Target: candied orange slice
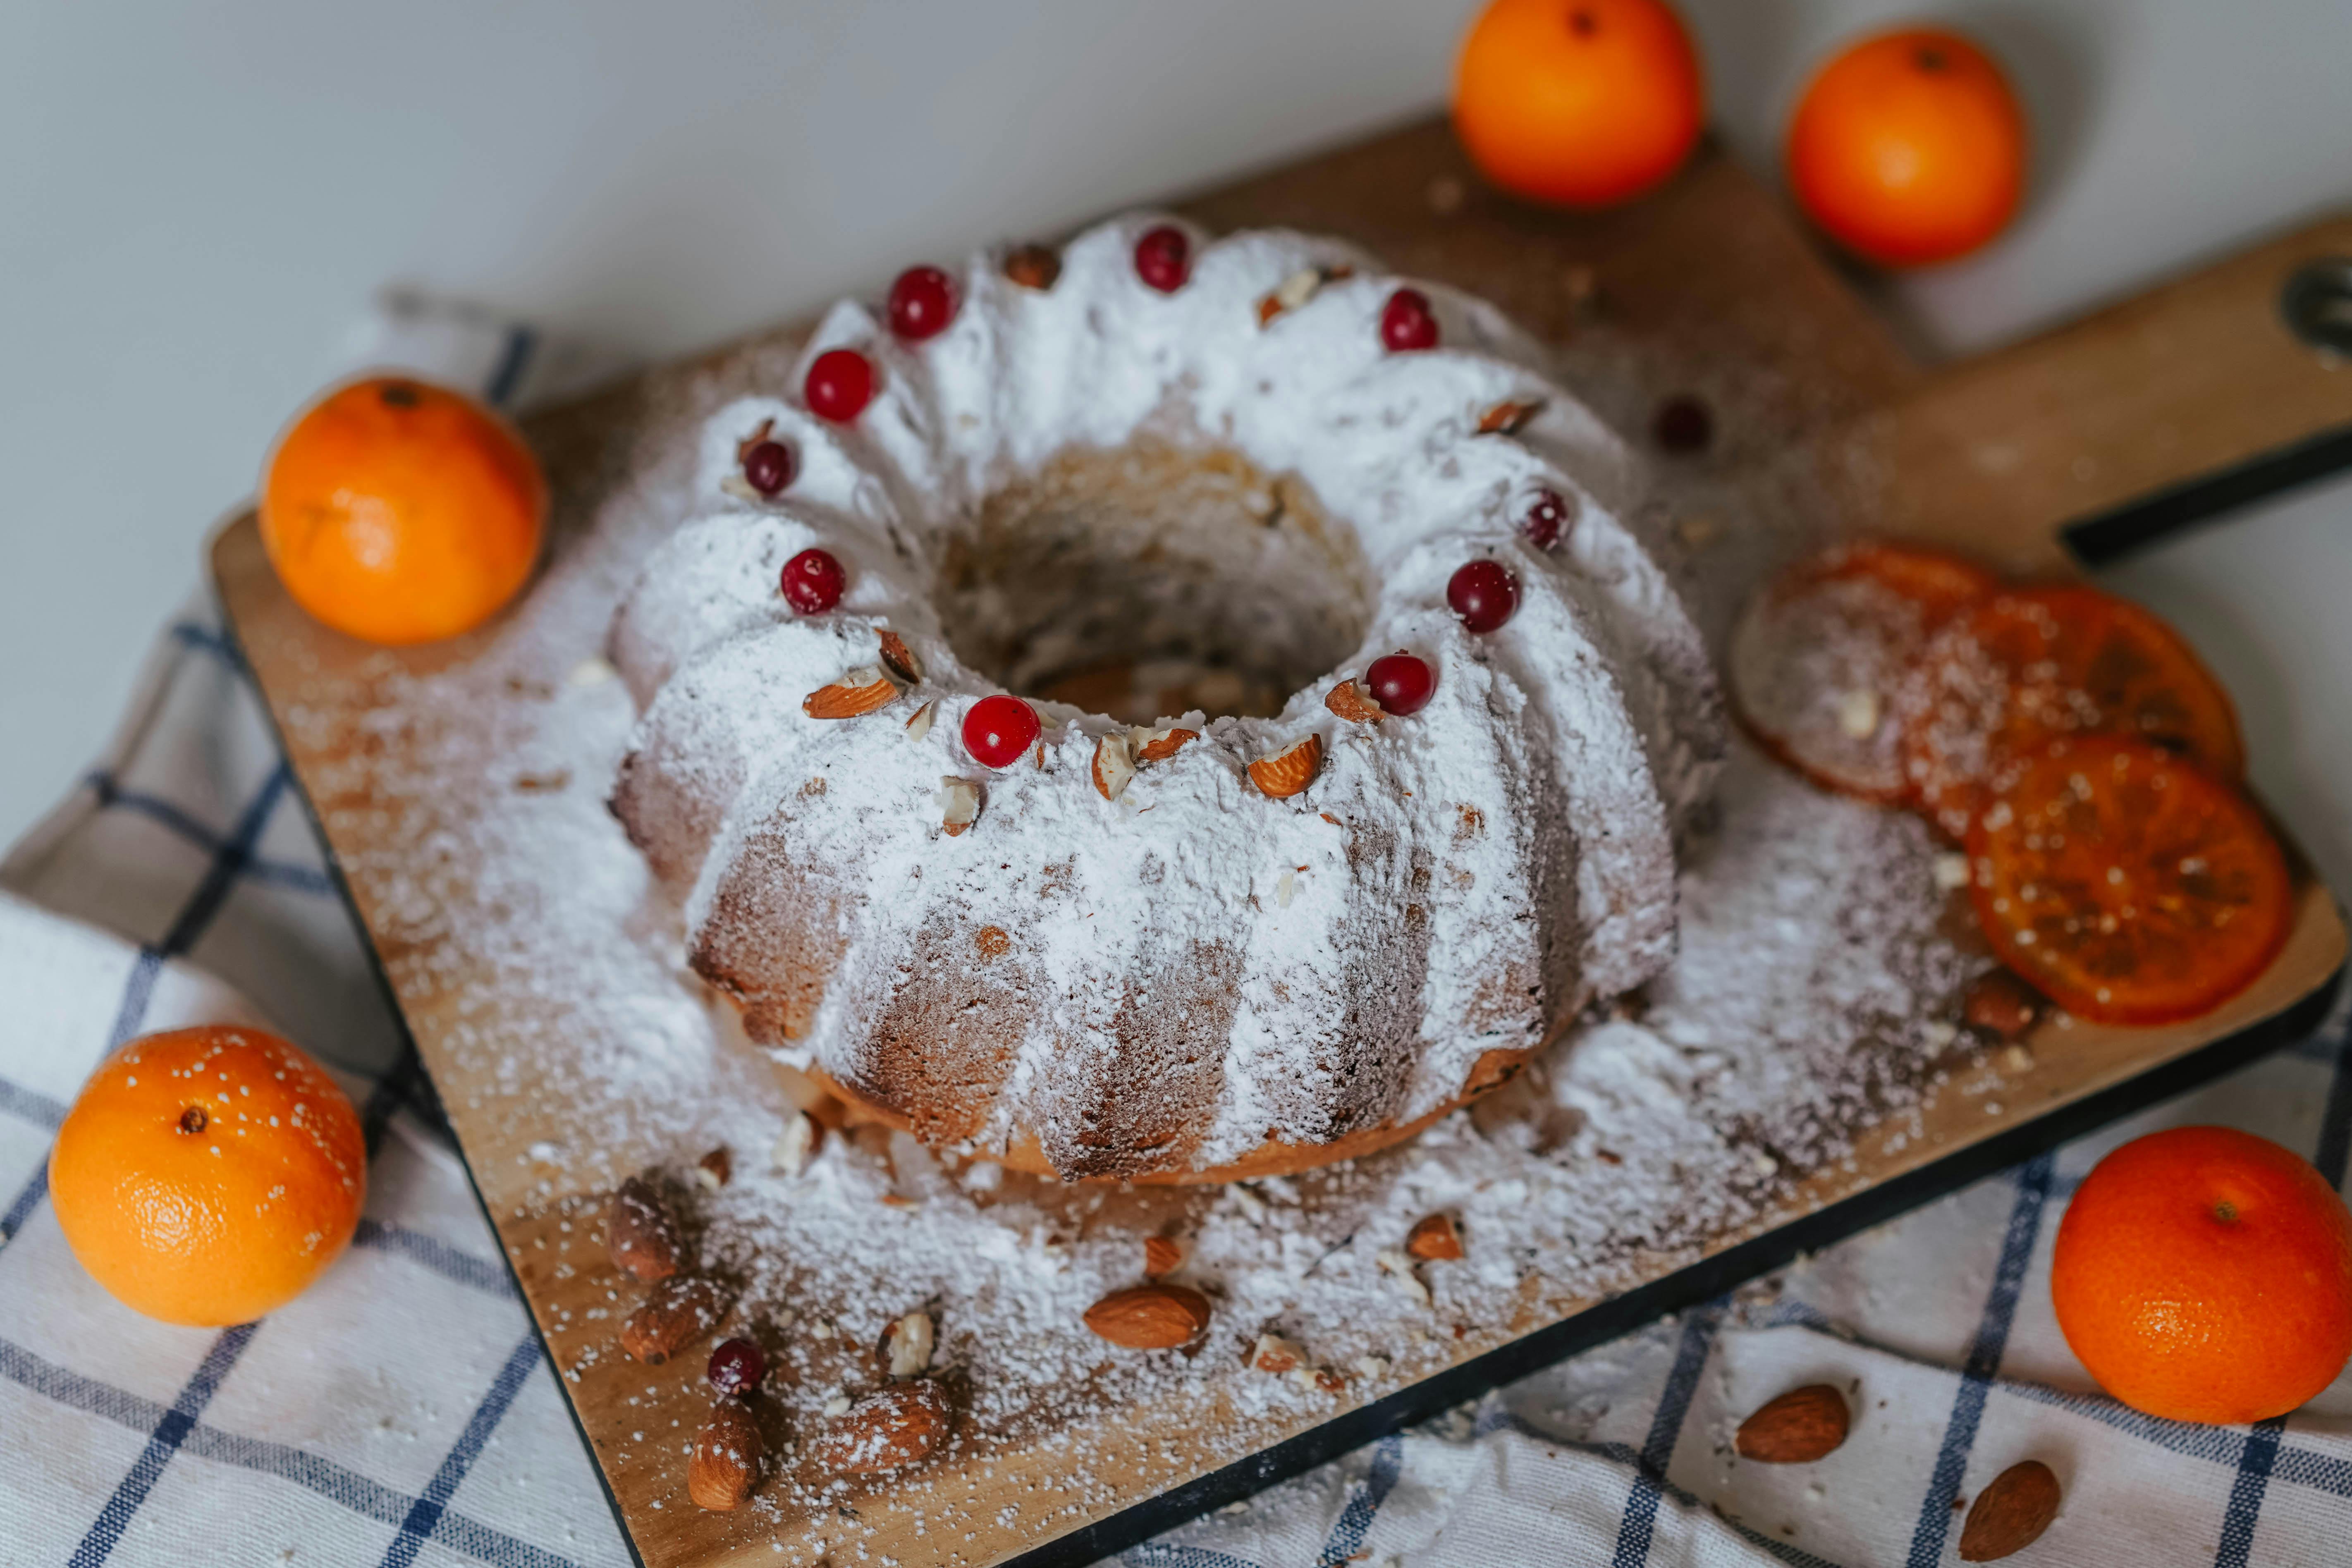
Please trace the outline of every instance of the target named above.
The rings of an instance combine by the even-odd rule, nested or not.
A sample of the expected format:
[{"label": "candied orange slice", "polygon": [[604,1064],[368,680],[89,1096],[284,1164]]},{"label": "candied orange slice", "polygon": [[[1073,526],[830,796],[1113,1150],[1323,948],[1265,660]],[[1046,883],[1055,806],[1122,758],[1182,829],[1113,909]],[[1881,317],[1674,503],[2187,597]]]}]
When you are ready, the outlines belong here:
[{"label": "candied orange slice", "polygon": [[2243,755],[2234,709],[2228,695],[2185,642],[2157,616],[2087,586],[2004,589],[1952,619],[1930,642],[1917,679],[1904,690],[1899,731],[1904,765],[1917,802],[1954,838],[1964,837],[1991,774],[2005,760],[2035,756],[2053,740],[2074,735],[2113,734],[2146,742],[2194,761],[2222,780],[2235,782],[2243,773]]},{"label": "candied orange slice", "polygon": [[1771,754],[1830,789],[1891,805],[1909,798],[1895,710],[1898,690],[1922,658],[1932,634],[1959,611],[1994,591],[1998,582],[1990,572],[1943,552],[1874,542],[1842,545],[1794,564],[1750,601],[1733,634],[1729,668],[1733,701],[1745,728]]},{"label": "candied orange slice", "polygon": [[1983,931],[2002,960],[2060,1005],[2091,1021],[2144,1026],[2200,1016],[2251,984],[2273,960],[2289,933],[2293,907],[2291,879],[2283,853],[2261,816],[2232,786],[2165,750],[2118,736],[2088,736],[2053,743],[2041,755],[2006,767],[1967,837],[1973,901]]}]

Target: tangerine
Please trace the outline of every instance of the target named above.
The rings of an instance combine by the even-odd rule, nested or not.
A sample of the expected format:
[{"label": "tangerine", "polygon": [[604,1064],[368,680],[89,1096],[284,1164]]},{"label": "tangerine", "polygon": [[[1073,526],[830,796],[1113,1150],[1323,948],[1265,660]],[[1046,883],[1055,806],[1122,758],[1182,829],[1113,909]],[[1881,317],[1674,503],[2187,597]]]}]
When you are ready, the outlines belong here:
[{"label": "tangerine", "polygon": [[2029,153],[2029,132],[2023,112],[2000,65],[1965,37],[1923,26],[1886,32],[1849,46],[1822,67],[1805,89],[1790,125],[1784,154],[1791,189],[1812,220],[1837,243],[1867,260],[1891,267],[1916,267],[1950,259],[1980,247],[2006,227],[2022,195]]},{"label": "tangerine", "polygon": [[361,1126],[348,1098],[317,1063],[290,1043],[259,1029],[211,1026],[160,1033],[131,1041],[109,1058],[89,1079],[60,1127],[49,1160],[49,1184],[60,1226],[76,1257],[106,1290],[137,1311],[170,1323],[217,1327],[250,1321],[293,1300],[340,1254],[353,1235],[366,1192],[366,1155]]},{"label": "tangerine", "polygon": [[2076,1192],[2058,1228],[2051,1287],[2059,1324],[2076,1357],[2104,1389],[2136,1410],[2175,1420],[2231,1424],[2265,1420],[2300,1406],[2332,1384],[2352,1354],[2352,1216],[2341,1197],[2309,1163],[2274,1142],[2229,1127],[2192,1126],[2153,1133],[2126,1143],[2102,1159]]},{"label": "tangerine", "polygon": [[1700,135],[1706,109],[1701,64],[1680,17],[1664,0],[1492,0],[1470,28],[1457,63],[1453,110],[1456,132],[1474,163],[1496,185],[1524,197],[1576,207],[1601,207],[1624,202],[1663,183],[1684,163]]},{"label": "tangerine", "polygon": [[280,437],[266,466],[258,510],[262,539],[272,565],[291,596],[317,619],[351,636],[389,646],[454,637],[485,623],[525,584],[538,559],[544,533],[547,490],[538,462],[518,433],[499,415],[460,393],[403,376],[372,376],[333,389],[301,413]]}]

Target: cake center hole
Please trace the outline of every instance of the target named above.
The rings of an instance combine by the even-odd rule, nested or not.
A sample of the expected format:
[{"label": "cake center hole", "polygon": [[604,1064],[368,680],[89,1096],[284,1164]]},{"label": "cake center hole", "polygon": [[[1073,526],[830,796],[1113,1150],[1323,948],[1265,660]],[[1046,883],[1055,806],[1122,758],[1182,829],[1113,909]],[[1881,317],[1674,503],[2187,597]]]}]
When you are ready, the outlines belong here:
[{"label": "cake center hole", "polygon": [[1311,489],[1294,474],[1269,474],[1233,449],[1152,440],[1109,450],[1070,450],[988,498],[970,529],[950,535],[942,554],[938,610],[959,658],[1015,693],[1069,703],[1137,725],[1200,710],[1208,717],[1276,715],[1292,692],[1317,679],[1355,651],[1370,620],[1370,579],[1350,529],[1328,516]]}]

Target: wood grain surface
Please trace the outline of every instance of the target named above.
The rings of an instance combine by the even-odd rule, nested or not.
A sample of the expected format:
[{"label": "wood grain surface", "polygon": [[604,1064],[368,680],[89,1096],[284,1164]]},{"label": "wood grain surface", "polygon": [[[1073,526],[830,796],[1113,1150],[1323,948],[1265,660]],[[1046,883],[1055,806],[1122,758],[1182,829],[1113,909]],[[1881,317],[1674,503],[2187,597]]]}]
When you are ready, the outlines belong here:
[{"label": "wood grain surface", "polygon": [[[2311,359],[2276,330],[2268,302],[2284,267],[2317,247],[2352,244],[2345,225],[2282,242],[2050,337],[1931,375],[1916,367],[1770,196],[1721,156],[1706,155],[1657,198],[1597,219],[1538,213],[1480,190],[1442,125],[1428,123],[1250,180],[1184,205],[1213,227],[1279,223],[1356,238],[1402,268],[1475,289],[1564,347],[1571,385],[1588,371],[1613,420],[1639,431],[1654,397],[1686,389],[1761,415],[1723,433],[1688,493],[1821,507],[1822,524],[1922,532],[2033,571],[2064,569],[2054,530],[2072,516],[2352,419],[2352,376]],[[608,1353],[622,1282],[593,1241],[602,1189],[532,1153],[570,1129],[612,1126],[609,1170],[677,1155],[604,1107],[593,1081],[496,1047],[499,1037],[563,1027],[565,1004],[450,941],[447,923],[404,900],[385,859],[426,841],[459,803],[400,794],[391,763],[405,746],[528,734],[534,687],[554,688],[585,649],[550,649],[545,668],[509,674],[512,703],[482,715],[404,712],[391,696],[400,676],[464,665],[489,634],[415,652],[364,648],[310,623],[278,588],[248,515],[225,527],[213,547],[218,589],[462,1144],[471,1170],[640,1553],[654,1565],[817,1562],[800,1531],[760,1512],[707,1514],[684,1505],[679,1474],[623,1458],[629,1431],[698,1422],[707,1398],[688,1364],[647,1371]],[[1308,1416],[1241,1418],[1225,1390],[1237,1370],[1204,1361],[1190,1408],[1102,1408],[1088,1418],[1092,1473],[1076,1478],[1046,1432],[968,1446],[908,1482],[859,1492],[869,1560],[1000,1562],[1249,1456],[1311,1424]],[[2344,961],[2345,935],[2331,898],[2305,874],[2293,942],[2259,984],[2207,1018],[2163,1030],[2044,1026],[2007,1075],[1998,1110],[1954,1083],[1917,1113],[1866,1131],[1850,1164],[1811,1175],[1784,1212],[1754,1229],[1711,1238],[1710,1253],[2126,1081],[2278,1014],[2325,984]],[[590,517],[629,479],[646,429],[691,418],[736,387],[780,382],[801,334],[785,328],[526,422],[558,483],[551,579],[580,552]],[[1444,1360],[1464,1362],[1591,1306],[1530,1284],[1510,1321],[1464,1326]],[[710,1094],[773,1094],[770,1064],[740,1042],[726,1053]],[[1357,1380],[1338,1407],[1362,1405],[1436,1368],[1402,1363],[1391,1375]],[[1126,1218],[1140,1234],[1198,1196],[1136,1194]],[[951,1496],[980,1526],[928,1534],[918,1504]],[[1694,569],[1737,595],[1754,565],[1730,548]]]}]

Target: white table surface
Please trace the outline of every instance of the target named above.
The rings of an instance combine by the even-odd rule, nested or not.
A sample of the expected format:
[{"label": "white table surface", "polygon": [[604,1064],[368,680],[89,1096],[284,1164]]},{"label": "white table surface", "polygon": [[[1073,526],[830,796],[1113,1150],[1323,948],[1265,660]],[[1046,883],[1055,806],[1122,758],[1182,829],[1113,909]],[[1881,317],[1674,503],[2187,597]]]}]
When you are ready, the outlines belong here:
[{"label": "white table surface", "polygon": [[[796,312],[916,258],[1041,228],[1284,157],[1439,103],[1469,0],[946,0],[704,3],[238,0],[125,6],[12,0],[0,6],[0,842],[12,837],[77,777],[109,730],[147,638],[196,580],[201,536],[248,488],[271,433],[335,364],[334,347],[373,290],[403,283],[480,300],[642,357],[672,354]],[[2301,216],[2352,204],[2352,114],[2345,110],[2352,9],[2344,0],[1955,0],[1934,10],[1972,28],[2009,58],[2036,119],[2043,159],[2032,207],[1991,254],[1895,289],[1891,301],[1923,343],[1958,351],[2026,331]],[[2247,712],[2257,776],[2337,879],[2352,869],[2352,734],[2339,672],[2352,668],[2352,485],[2318,489],[2137,561],[2113,579],[2178,618],[2221,668]],[[1911,11],[1888,0],[1685,0],[1706,53],[1719,121],[1737,149],[1766,169],[1806,61],[1854,28]]]}]

